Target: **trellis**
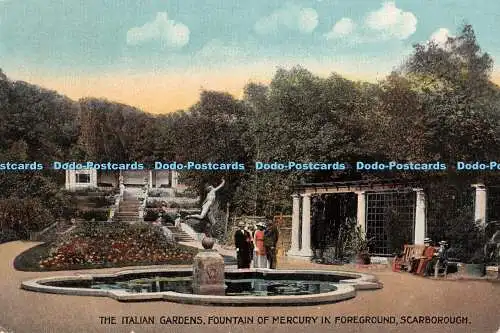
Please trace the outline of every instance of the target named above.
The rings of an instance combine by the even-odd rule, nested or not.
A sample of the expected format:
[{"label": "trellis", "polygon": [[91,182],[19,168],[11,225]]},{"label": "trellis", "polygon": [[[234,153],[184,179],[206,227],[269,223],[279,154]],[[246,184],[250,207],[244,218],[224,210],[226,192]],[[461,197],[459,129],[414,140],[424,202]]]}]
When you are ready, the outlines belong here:
[{"label": "trellis", "polygon": [[402,247],[406,243],[412,243],[414,236],[414,226],[416,195],[414,191],[385,191],[383,192],[367,192],[366,209],[366,237],[370,242],[369,246],[371,255],[385,256],[392,255],[397,249]]}]

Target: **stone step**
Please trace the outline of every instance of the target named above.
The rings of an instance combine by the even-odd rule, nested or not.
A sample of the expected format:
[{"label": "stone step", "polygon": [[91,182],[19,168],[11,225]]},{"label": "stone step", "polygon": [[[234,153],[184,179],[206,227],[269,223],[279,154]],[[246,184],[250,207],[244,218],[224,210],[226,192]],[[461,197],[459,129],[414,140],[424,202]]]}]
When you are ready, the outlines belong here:
[{"label": "stone step", "polygon": [[174,237],[174,238],[177,242],[182,241],[194,241],[192,240],[194,239],[181,229],[172,225],[167,225],[167,227],[172,233]]},{"label": "stone step", "polygon": [[128,219],[115,219],[117,220],[113,220],[116,222],[132,224],[140,223],[143,222],[142,219],[134,219],[136,220]]},{"label": "stone step", "polygon": [[186,239],[189,240],[193,240],[190,236],[185,233],[173,233],[174,236],[179,239],[186,240]]}]

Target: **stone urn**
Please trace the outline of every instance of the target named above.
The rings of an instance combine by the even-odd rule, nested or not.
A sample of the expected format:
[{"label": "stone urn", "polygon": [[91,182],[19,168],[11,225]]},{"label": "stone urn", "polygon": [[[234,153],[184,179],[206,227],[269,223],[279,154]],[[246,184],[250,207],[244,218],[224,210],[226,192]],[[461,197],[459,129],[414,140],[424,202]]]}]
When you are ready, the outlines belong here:
[{"label": "stone urn", "polygon": [[208,249],[212,249],[215,243],[215,240],[212,238],[208,237],[204,237],[202,240],[201,245],[202,243],[203,248],[207,250]]},{"label": "stone urn", "polygon": [[194,294],[211,295],[225,295],[225,290],[224,261],[222,256],[217,251],[212,249],[214,245],[215,241],[213,238],[205,237],[202,241],[202,246],[205,248],[199,252],[194,258],[193,265],[193,280],[192,285]]}]

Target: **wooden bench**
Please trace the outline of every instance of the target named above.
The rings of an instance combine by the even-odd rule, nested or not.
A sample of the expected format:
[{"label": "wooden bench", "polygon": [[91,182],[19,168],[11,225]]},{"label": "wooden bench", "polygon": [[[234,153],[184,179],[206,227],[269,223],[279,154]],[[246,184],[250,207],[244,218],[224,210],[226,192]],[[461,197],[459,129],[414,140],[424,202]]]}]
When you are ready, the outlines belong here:
[{"label": "wooden bench", "polygon": [[396,257],[394,260],[392,269],[395,271],[409,271],[412,258],[418,258],[422,257],[425,247],[424,245],[416,245],[408,244],[404,246],[403,255],[400,257]]}]

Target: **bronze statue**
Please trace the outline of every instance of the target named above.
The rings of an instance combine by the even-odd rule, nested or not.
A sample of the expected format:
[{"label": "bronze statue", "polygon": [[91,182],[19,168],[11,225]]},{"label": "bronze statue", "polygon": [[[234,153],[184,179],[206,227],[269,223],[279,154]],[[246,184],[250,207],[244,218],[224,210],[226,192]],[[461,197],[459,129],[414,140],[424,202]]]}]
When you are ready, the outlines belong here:
[{"label": "bronze statue", "polygon": [[207,194],[207,195],[203,203],[201,213],[199,214],[188,215],[186,218],[204,219],[208,212],[210,208],[213,204],[216,198],[216,193],[219,189],[223,187],[225,183],[225,179],[222,179],[222,181],[220,185],[214,188],[214,187],[210,185],[206,186]]}]

